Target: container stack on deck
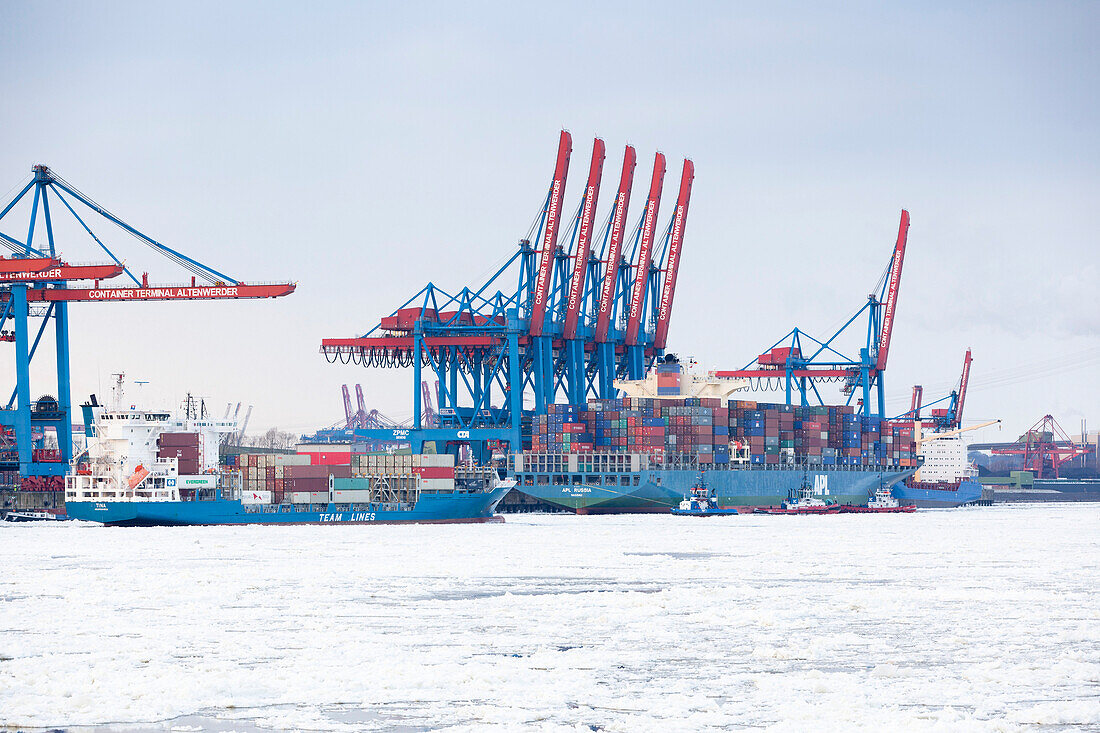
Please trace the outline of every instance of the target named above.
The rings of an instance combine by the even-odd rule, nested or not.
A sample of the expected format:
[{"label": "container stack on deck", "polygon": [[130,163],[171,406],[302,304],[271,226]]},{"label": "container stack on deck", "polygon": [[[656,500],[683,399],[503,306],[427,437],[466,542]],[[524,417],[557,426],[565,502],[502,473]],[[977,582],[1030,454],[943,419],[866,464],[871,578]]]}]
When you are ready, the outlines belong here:
[{"label": "container stack on deck", "polygon": [[906,467],[916,465],[912,422],[893,422],[857,415],[851,406],[801,406],[729,400],[727,407],[717,398],[628,398],[590,401],[585,405],[551,405],[547,414],[532,418],[530,439],[531,453],[619,452],[692,455],[699,464],[728,464],[732,462],[759,464],[780,464],[792,459],[823,465],[885,465]]},{"label": "container stack on deck", "polygon": [[[242,473],[244,492],[259,494],[271,492],[273,503],[280,503],[286,490],[287,470],[309,465],[309,457],[304,455],[288,454],[253,454],[241,453],[238,465]],[[327,493],[327,473],[325,490]]]},{"label": "container stack on deck", "polygon": [[[393,496],[408,497],[414,489],[426,493],[445,493],[453,491],[456,485],[456,472],[454,456],[448,454],[434,455],[413,455],[406,453],[378,453],[366,451],[364,445],[326,444],[299,444],[297,453],[242,453],[225,457],[227,466],[241,470],[245,493],[265,496],[270,491],[270,503],[312,504],[328,502],[331,476],[337,502],[379,501],[378,488],[383,482],[387,491],[397,492]],[[366,498],[373,490],[375,499]],[[393,501],[406,501],[393,497]]]},{"label": "container stack on deck", "polygon": [[196,432],[171,433],[166,432],[157,437],[158,452],[157,456],[162,459],[173,458],[178,459],[178,470],[180,475],[194,475],[200,473],[201,468],[200,451],[200,435]]}]

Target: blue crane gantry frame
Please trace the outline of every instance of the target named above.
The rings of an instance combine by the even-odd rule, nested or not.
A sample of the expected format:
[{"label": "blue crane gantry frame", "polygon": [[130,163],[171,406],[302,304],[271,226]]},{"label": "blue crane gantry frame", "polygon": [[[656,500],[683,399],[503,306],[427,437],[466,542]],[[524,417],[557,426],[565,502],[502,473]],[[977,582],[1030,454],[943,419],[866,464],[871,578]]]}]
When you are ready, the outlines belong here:
[{"label": "blue crane gantry frame", "polygon": [[[884,376],[892,333],[909,226],[909,212],[902,210],[897,239],[889,265],[879,283],[860,309],[830,337],[822,342],[796,327],[741,370],[715,371],[716,376],[724,378],[745,378],[755,380],[755,389],[784,389],[786,404],[791,404],[796,392],[802,405],[809,405],[812,393],[820,404],[826,404],[816,386],[816,382],[839,382],[849,405],[857,394],[861,395],[862,414],[886,417]],[[835,344],[840,337],[862,317],[866,316],[865,343],[856,357],[845,355]],[[872,390],[878,399],[872,402]]]},{"label": "blue crane gantry frame", "polygon": [[[30,182],[0,211],[0,221],[34,188],[25,242],[0,231],[0,244],[11,250],[15,258],[58,257],[58,252],[50,206],[50,194],[60,202],[121,272],[133,281],[135,288],[102,288],[71,290],[65,279],[50,277],[49,271],[17,274],[0,282],[0,324],[13,320],[16,372],[16,385],[5,407],[0,410],[0,425],[15,430],[15,455],[0,455],[0,464],[19,470],[22,476],[63,476],[72,461],[70,359],[67,312],[69,301],[104,300],[180,300],[271,297],[293,293],[294,284],[247,285],[152,239],[118,218],[43,165],[34,165]],[[150,288],[144,276],[139,280],[94,232],[70,202],[70,198],[133,236],[156,252],[192,273],[190,285]],[[57,404],[31,404],[30,366],[51,318],[54,322]],[[34,461],[32,438],[35,428],[56,431],[61,461]],[[48,246],[40,250],[33,245],[40,207]],[[31,343],[29,317],[42,316],[42,322]],[[213,285],[231,287],[195,288],[197,277]],[[30,302],[35,302],[35,312],[31,311]]]},{"label": "blue crane gantry frame", "polygon": [[[654,232],[660,197],[650,198],[632,233],[629,255],[620,248],[634,170],[634,149],[627,145],[619,191],[602,227],[602,237],[591,237],[603,160],[603,141],[595,139],[587,187],[560,245],[557,231],[571,146],[569,134],[563,131],[559,144],[558,167],[538,217],[511,257],[477,288],[466,287],[452,294],[431,282],[360,338],[323,340],[320,351],[330,363],[355,363],[368,367],[413,368],[413,427],[409,430],[353,430],[354,437],[370,440],[407,440],[419,451],[425,441],[470,442],[479,461],[485,457],[485,441],[501,441],[519,447],[526,394],[538,415],[561,397],[575,405],[591,397],[614,398],[616,378],[643,378],[651,362],[663,353],[664,344],[655,345],[655,333],[665,337],[693,173],[691,161],[686,159],[678,206],[661,236]],[[428,428],[422,424],[421,382],[424,368],[431,369],[438,381],[438,428]],[[641,293],[643,301],[633,312],[637,321],[635,343],[627,345],[632,288]],[[645,273],[637,273],[637,260],[648,224],[652,252]],[[665,286],[671,242],[672,282]],[[514,278],[515,287],[503,291],[500,285]],[[663,176],[663,154],[656,155]]]}]

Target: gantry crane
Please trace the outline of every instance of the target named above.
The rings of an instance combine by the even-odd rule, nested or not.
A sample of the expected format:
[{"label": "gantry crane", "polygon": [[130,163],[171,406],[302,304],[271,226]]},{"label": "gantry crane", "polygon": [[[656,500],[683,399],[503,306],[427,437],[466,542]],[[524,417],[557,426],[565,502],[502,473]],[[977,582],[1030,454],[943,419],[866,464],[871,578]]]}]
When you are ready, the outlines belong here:
[{"label": "gantry crane", "polygon": [[1047,472],[1052,472],[1054,478],[1058,478],[1063,464],[1078,457],[1091,453],[1092,449],[1077,444],[1049,413],[1039,420],[1013,443],[971,445],[971,450],[989,450],[996,455],[1014,455],[1022,457],[1024,468],[1033,472],[1036,478],[1043,478]]},{"label": "gantry crane", "polygon": [[[0,259],[0,324],[12,320],[13,327],[3,339],[15,343],[16,385],[5,409],[0,409],[0,425],[14,433],[16,452],[2,462],[6,468],[19,470],[23,476],[63,476],[72,457],[70,363],[68,320],[68,303],[167,300],[213,300],[278,297],[295,291],[295,283],[249,284],[219,272],[155,240],[123,221],[64,180],[44,164],[32,167],[32,178],[0,212],[0,222],[34,189],[25,241],[0,230],[0,244],[14,252],[10,259]],[[76,211],[80,206],[121,229],[157,253],[191,273],[189,284],[150,285],[146,272],[139,279],[91,228],[89,222]],[[60,250],[70,251],[69,242],[57,243],[50,201],[59,202],[110,260],[103,264],[73,265],[61,259]],[[30,367],[50,320],[54,323],[57,387],[57,399],[31,401]],[[60,451],[60,461],[37,461],[32,450],[32,436],[34,429],[55,430]],[[104,287],[102,281],[125,275],[133,282],[133,286]],[[35,247],[35,236],[40,224],[45,231],[46,247]],[[29,320],[39,316],[43,320],[32,340]]]},{"label": "gantry crane", "polygon": [[[452,294],[430,283],[359,338],[324,339],[320,349],[328,361],[375,367],[413,368],[414,435],[406,435],[418,446],[424,440],[504,441],[518,447],[526,397],[535,413],[544,413],[553,402],[582,403],[590,397],[614,398],[616,378],[643,378],[648,366],[665,351],[694,172],[692,161],[684,160],[676,208],[664,229],[658,228],[666,156],[657,152],[645,207],[632,230],[627,221],[636,160],[634,147],[625,146],[618,189],[602,226],[596,217],[606,152],[603,140],[595,138],[584,193],[571,219],[562,215],[572,148],[571,134],[561,131],[552,181],[536,221],[511,258],[481,286],[464,288]],[[439,428],[430,428],[425,421],[424,400],[419,388],[425,366],[437,377]],[[362,434],[364,438],[392,440],[392,436]],[[502,286],[510,276],[517,285],[505,291]]]},{"label": "gantry crane", "polygon": [[[960,378],[955,388],[947,395],[930,403],[922,405],[923,387],[919,385],[914,386],[912,403],[909,411],[893,419],[910,420],[921,420],[921,411],[923,407],[931,408],[929,417],[921,421],[939,432],[953,430],[961,427],[972,361],[972,351],[968,348],[965,354]],[[932,407],[943,402],[948,402],[947,407],[939,408]]]},{"label": "gantry crane", "polygon": [[[796,391],[803,406],[809,404],[812,394],[822,404],[826,404],[815,384],[823,382],[839,382],[849,405],[858,393],[863,414],[885,417],[885,391],[884,378],[894,325],[910,220],[909,211],[902,210],[896,241],[889,264],[875,289],[867,298],[867,302],[833,335],[822,342],[796,327],[742,369],[713,371],[712,375],[721,378],[745,378],[756,381],[751,383],[753,390],[783,389],[787,403],[791,405]],[[865,344],[855,357],[841,352],[836,340],[866,314]],[[872,389],[877,394],[877,411],[872,399]]]}]

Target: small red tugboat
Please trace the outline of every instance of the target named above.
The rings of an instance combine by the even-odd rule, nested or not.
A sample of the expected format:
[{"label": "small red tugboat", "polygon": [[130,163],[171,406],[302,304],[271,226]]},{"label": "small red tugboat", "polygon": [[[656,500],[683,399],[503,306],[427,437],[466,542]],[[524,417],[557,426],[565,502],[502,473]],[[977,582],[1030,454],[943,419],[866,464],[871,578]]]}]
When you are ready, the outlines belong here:
[{"label": "small red tugboat", "polygon": [[845,506],[841,508],[841,513],[910,513],[916,510],[916,505],[901,505],[889,490],[880,486],[875,495],[868,502],[866,506]]}]

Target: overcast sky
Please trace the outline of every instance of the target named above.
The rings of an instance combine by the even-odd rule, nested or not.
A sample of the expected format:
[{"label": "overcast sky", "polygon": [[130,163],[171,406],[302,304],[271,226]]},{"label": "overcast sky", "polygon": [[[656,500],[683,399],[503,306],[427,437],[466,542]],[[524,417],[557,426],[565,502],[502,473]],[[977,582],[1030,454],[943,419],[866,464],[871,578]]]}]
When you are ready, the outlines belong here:
[{"label": "overcast sky", "polygon": [[[739,368],[795,325],[824,337],[860,306],[887,264],[902,207],[913,215],[886,387],[891,411],[905,411],[913,383],[924,383],[926,400],[950,391],[968,345],[975,353],[967,418],[1004,418],[1009,439],[1049,411],[1076,433],[1083,417],[1100,428],[1100,298],[1097,287],[1098,115],[1100,6],[1094,3],[753,4],[611,3],[474,4],[164,3],[0,3],[0,191],[8,200],[41,162],[139,229],[240,280],[298,280],[297,293],[274,301],[76,305],[71,309],[74,400],[105,390],[113,371],[144,381],[148,400],[175,401],[188,389],[207,395],[220,411],[227,402],[255,404],[252,427],[310,431],[341,416],[340,384],[362,382],[370,405],[399,418],[411,412],[411,374],[327,364],[317,351],[322,338],[363,334],[429,280],[449,289],[476,283],[525,235],[550,183],[559,128],[573,133],[575,157],[565,210],[576,207],[594,134],[607,142],[606,189],[613,189],[625,142],[639,149],[633,212],[639,211],[655,149],[669,156],[665,221],[684,156],[694,159],[696,174],[669,347],[710,367]],[[106,223],[96,233],[154,282],[179,281],[185,275]],[[90,239],[59,223],[59,250],[72,261],[103,260]],[[22,238],[27,231],[26,208],[0,220],[0,231]],[[54,391],[48,371],[35,370],[35,393]]]}]

